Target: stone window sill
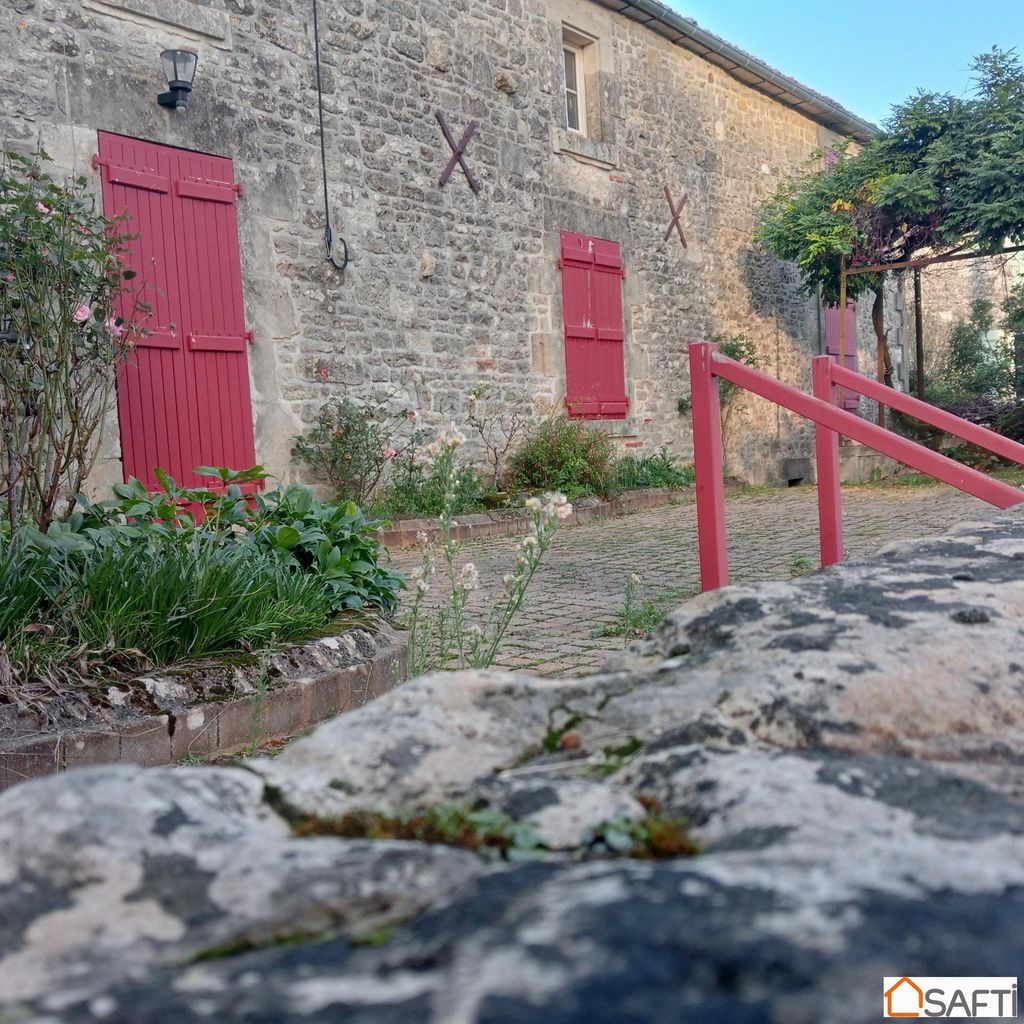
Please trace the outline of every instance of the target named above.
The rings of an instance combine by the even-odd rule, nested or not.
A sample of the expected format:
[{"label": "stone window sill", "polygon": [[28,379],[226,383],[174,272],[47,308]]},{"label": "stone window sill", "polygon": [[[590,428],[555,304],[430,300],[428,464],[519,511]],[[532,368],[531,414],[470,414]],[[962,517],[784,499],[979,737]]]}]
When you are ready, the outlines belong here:
[{"label": "stone window sill", "polygon": [[579,162],[609,170],[617,170],[620,165],[619,147],[561,128],[555,128],[552,133],[553,151],[570,157]]}]

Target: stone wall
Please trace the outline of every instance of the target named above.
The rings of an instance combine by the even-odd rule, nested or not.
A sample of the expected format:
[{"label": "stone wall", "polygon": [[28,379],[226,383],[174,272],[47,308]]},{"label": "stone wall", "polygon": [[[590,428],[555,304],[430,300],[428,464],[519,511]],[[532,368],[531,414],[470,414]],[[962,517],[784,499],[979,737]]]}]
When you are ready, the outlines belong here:
[{"label": "stone wall", "polygon": [[[290,442],[329,396],[365,394],[422,410],[426,424],[464,423],[469,390],[482,377],[492,383],[499,406],[525,394],[540,412],[564,399],[564,370],[558,240],[562,229],[618,240],[625,258],[626,356],[631,416],[605,424],[612,433],[649,450],[665,443],[685,458],[690,454],[689,424],[676,405],[688,393],[686,343],[717,334],[745,333],[755,341],[763,366],[794,383],[809,383],[809,357],[818,347],[817,306],[797,293],[795,271],[750,247],[757,204],[831,136],[810,120],[637,24],[585,0],[474,2],[353,0],[321,5],[323,78],[330,200],[336,229],[349,244],[353,261],[342,275],[323,260],[323,220],[310,5],[296,0],[184,0],[172,5],[145,0],[15,0],[0,12],[1,48],[10,69],[0,132],[9,144],[29,149],[41,143],[60,170],[90,171],[97,128],[232,157],[245,192],[239,211],[246,310],[257,340],[250,351],[258,459],[288,478]],[[794,418],[752,398],[737,419],[729,457],[733,469],[753,479],[777,479],[781,458],[808,452],[809,431]],[[591,139],[564,131],[559,56],[564,23],[596,40],[586,52]],[[198,74],[187,113],[169,113],[154,102],[163,85],[158,52],[176,44],[199,50]],[[458,138],[471,119],[480,123],[466,156],[483,189],[474,196],[458,169],[443,191],[436,180],[450,153],[434,117],[441,110]],[[662,189],[689,197],[681,220],[689,247],[662,238],[669,216]],[[113,416],[106,460],[91,481],[95,490],[120,475]]]},{"label": "stone wall", "polygon": [[[1022,704],[1024,520],[1017,509],[790,582],[727,588],[692,600],[595,677],[566,680],[487,672],[442,673],[412,681],[296,742],[275,759],[203,769],[90,768],[21,784],[0,796],[0,1018],[19,1024],[242,1021],[461,1024],[722,1021],[858,1024],[878,1018],[884,977],[1015,976],[1024,955],[1024,708]],[[404,820],[456,822],[472,807],[477,824],[389,840]],[[506,858],[495,845],[468,850],[486,834],[505,842]]]}]

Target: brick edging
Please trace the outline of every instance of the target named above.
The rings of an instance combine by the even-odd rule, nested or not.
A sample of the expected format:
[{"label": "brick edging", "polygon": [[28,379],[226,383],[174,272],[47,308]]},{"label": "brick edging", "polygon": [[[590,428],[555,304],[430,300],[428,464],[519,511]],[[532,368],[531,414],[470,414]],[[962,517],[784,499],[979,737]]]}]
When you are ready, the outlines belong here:
[{"label": "brick edging", "polygon": [[[575,502],[573,514],[565,521],[565,525],[579,525],[600,518],[654,508],[670,503],[694,503],[694,488],[690,487],[676,489],[644,489],[627,491],[612,499],[585,498]],[[519,535],[529,532],[531,516],[524,508],[515,517],[493,513],[468,513],[456,516],[452,534],[456,540],[470,540]],[[404,549],[417,546],[417,533],[425,533],[432,542],[441,537],[440,521],[432,519],[404,519],[395,525],[381,530],[379,536],[382,543],[390,549]]]},{"label": "brick edging", "polygon": [[121,762],[151,767],[175,764],[191,755],[216,756],[235,753],[253,743],[290,738],[327,719],[368,703],[408,678],[406,639],[387,629],[385,639],[371,656],[349,665],[290,679],[283,685],[269,689],[263,698],[262,726],[254,737],[253,718],[257,695],[248,695],[230,700],[195,705],[182,710],[151,715],[110,726],[62,730],[17,737],[5,743],[0,736],[0,791],[24,780],[80,767]]}]

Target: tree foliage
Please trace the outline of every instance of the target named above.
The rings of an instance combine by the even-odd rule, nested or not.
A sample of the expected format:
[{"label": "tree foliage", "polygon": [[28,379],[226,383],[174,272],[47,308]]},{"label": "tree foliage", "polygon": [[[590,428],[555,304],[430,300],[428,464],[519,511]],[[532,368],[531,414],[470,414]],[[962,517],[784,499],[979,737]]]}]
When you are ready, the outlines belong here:
[{"label": "tree foliage", "polygon": [[[780,257],[797,262],[809,293],[821,287],[827,302],[838,300],[840,256],[854,266],[905,261],[924,251],[943,253],[969,248],[984,253],[996,253],[1008,244],[1024,244],[1024,67],[1016,53],[995,48],[974,60],[975,88],[969,96],[920,92],[896,107],[880,134],[855,152],[849,144],[840,147],[838,162],[829,167],[812,164],[804,174],[784,184],[764,207],[756,238]],[[878,274],[863,274],[849,278],[849,298],[879,287]]]}]

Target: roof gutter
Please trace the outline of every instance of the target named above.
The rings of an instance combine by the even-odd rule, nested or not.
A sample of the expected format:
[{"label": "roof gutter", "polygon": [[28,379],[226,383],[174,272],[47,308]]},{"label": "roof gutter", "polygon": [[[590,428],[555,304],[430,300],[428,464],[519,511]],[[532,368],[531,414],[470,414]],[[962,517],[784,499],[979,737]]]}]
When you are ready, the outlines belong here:
[{"label": "roof gutter", "polygon": [[812,120],[842,135],[864,143],[878,133],[878,128],[830,99],[812,90],[717,36],[701,28],[695,21],[685,18],[656,0],[594,0],[599,4],[649,28],[674,44],[683,47],[717,66],[741,82],[800,112]]}]

